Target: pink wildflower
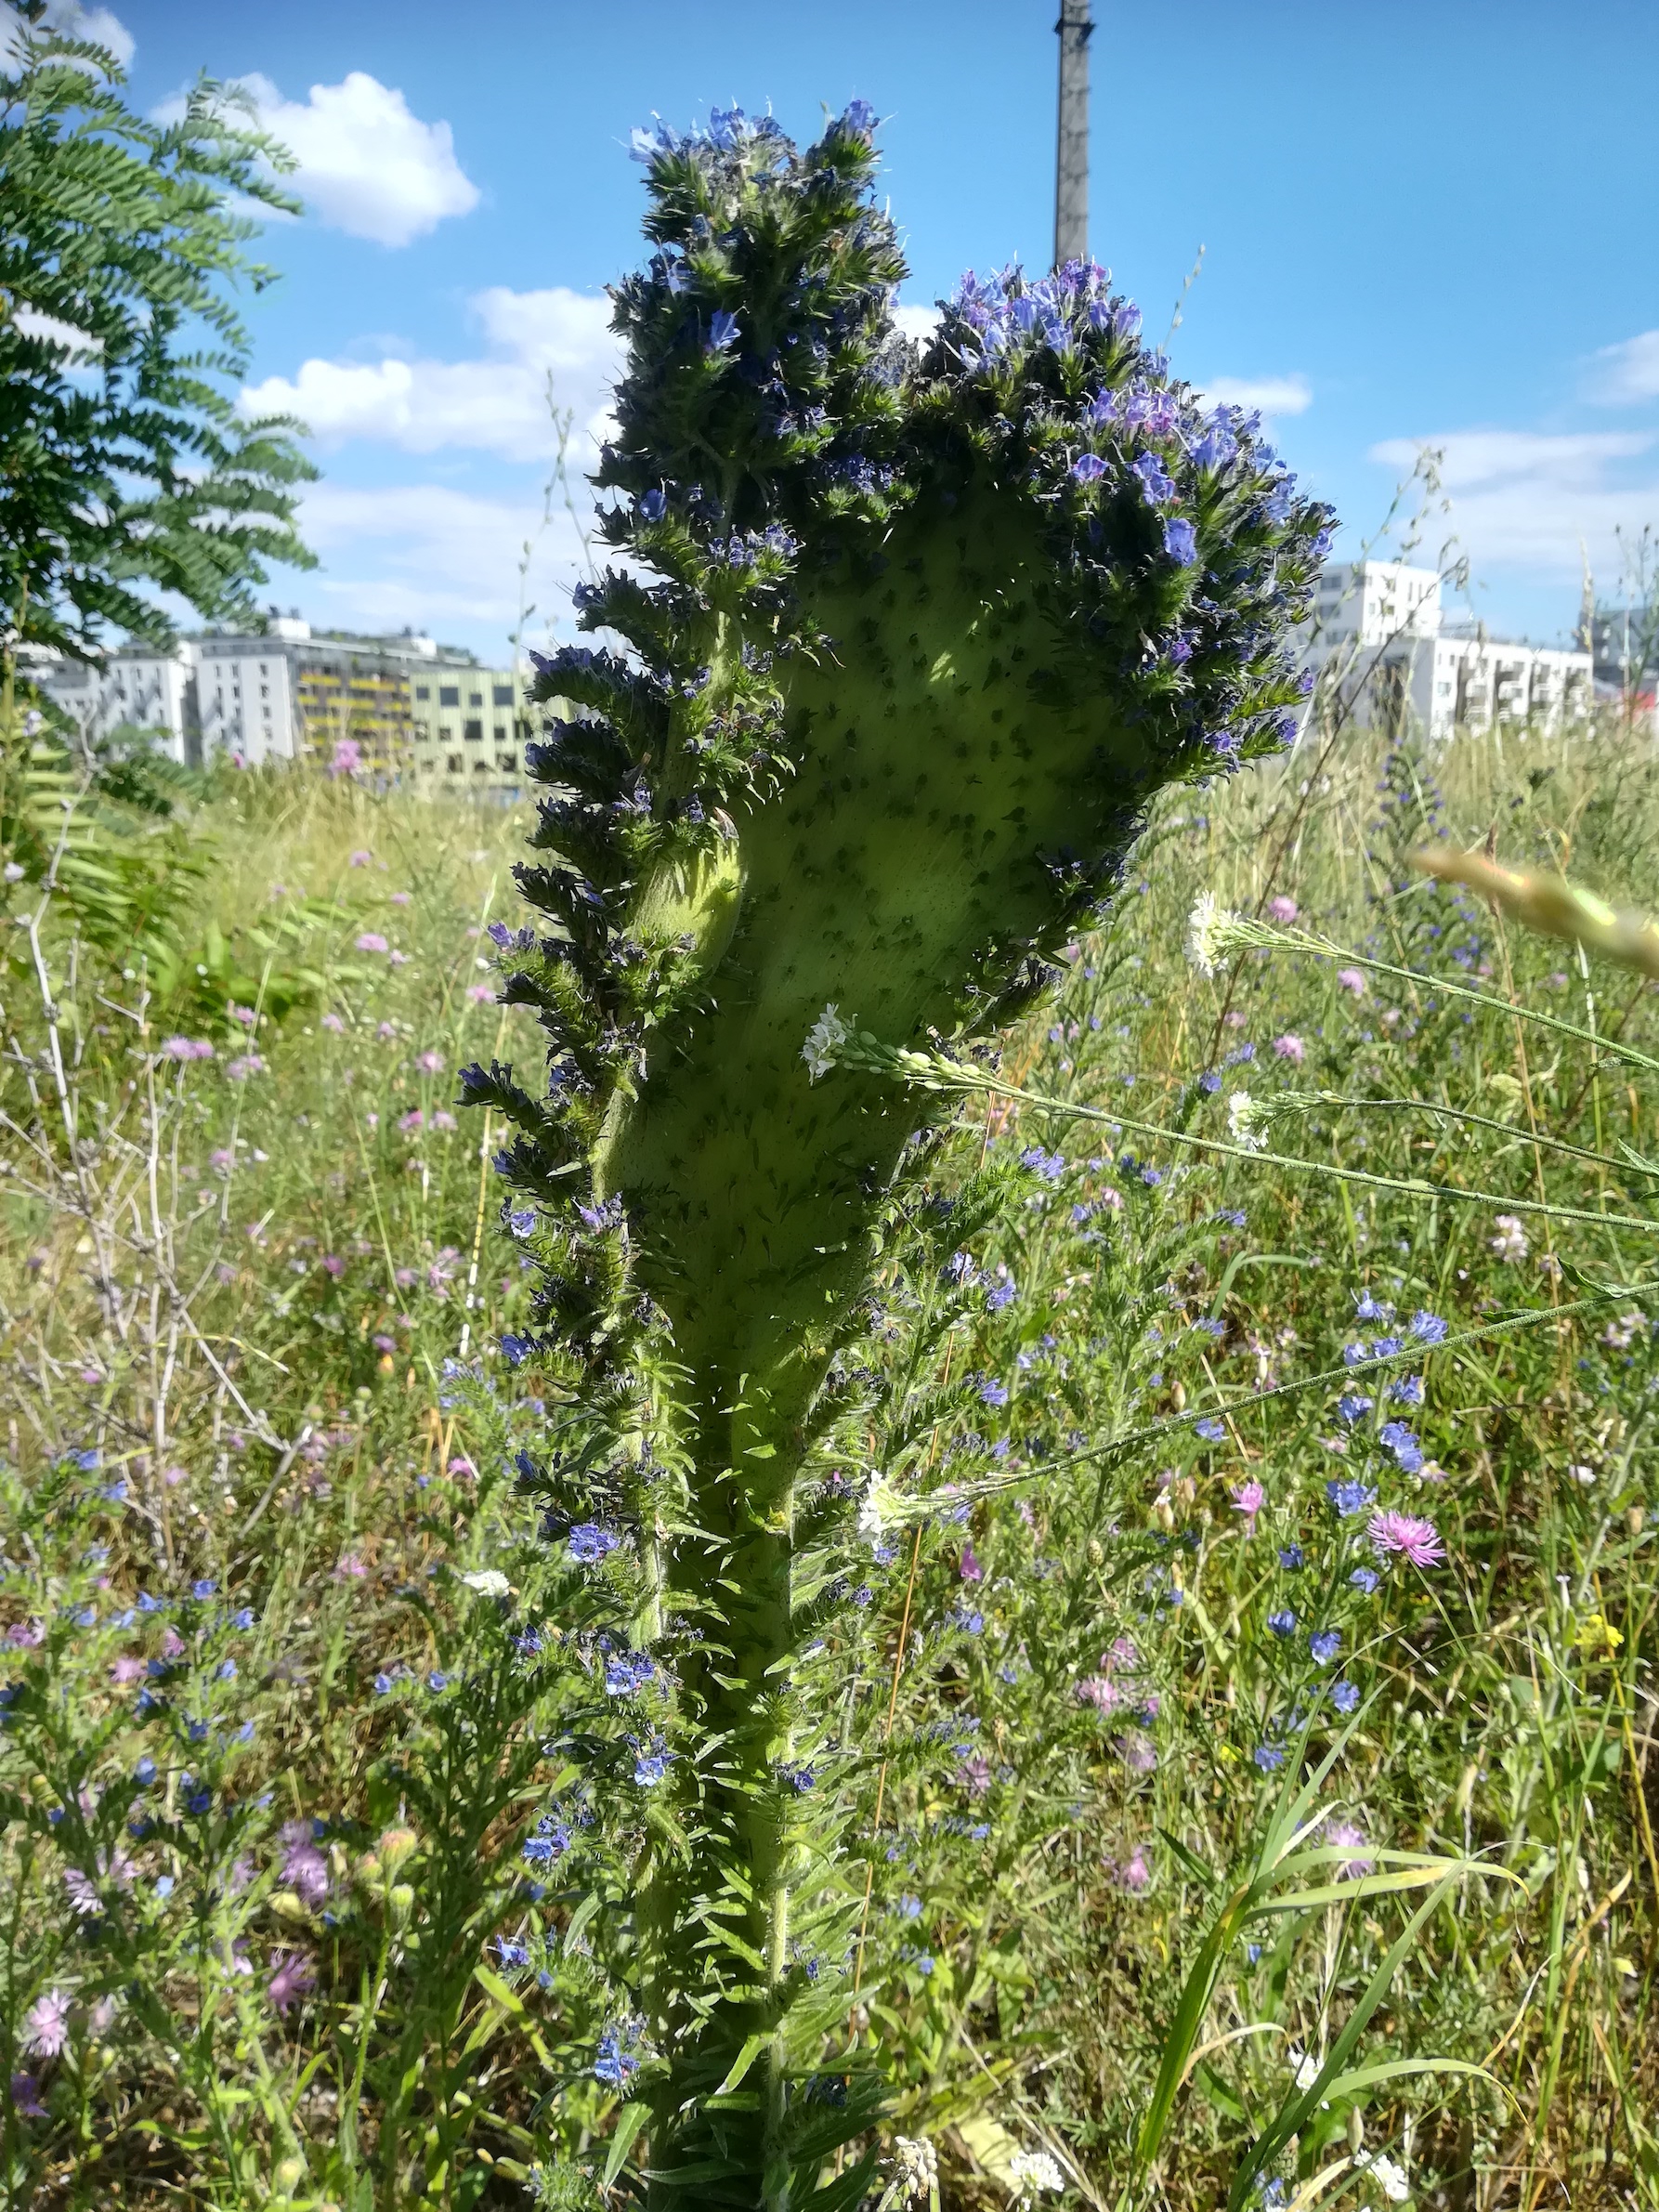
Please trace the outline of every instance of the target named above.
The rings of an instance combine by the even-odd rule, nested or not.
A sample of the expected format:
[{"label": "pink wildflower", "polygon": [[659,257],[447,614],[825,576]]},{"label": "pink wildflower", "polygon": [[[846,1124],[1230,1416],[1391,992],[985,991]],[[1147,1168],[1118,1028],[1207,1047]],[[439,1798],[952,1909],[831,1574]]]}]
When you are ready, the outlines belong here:
[{"label": "pink wildflower", "polygon": [[346,1553],[340,1558],[333,1571],[333,1578],[337,1581],[365,1578],[368,1570],[361,1557],[354,1553]]},{"label": "pink wildflower", "polygon": [[234,1152],[226,1146],[215,1150],[210,1156],[210,1165],[216,1173],[228,1174],[235,1164]]},{"label": "pink wildflower", "polygon": [[447,1464],[446,1472],[450,1476],[464,1479],[474,1479],[477,1473],[476,1465],[468,1457],[458,1455],[451,1459]]},{"label": "pink wildflower", "polygon": [[[1352,1822],[1328,1821],[1325,1826],[1324,1839],[1327,1845],[1347,1847],[1363,1846],[1368,1841],[1363,1829]],[[1369,1857],[1356,1856],[1337,1863],[1334,1872],[1337,1879],[1359,1878],[1372,1871],[1374,1862]]]},{"label": "pink wildflower", "polygon": [[959,1574],[961,1580],[968,1583],[977,1583],[983,1579],[983,1568],[971,1543],[963,1545],[959,1564]]},{"label": "pink wildflower", "polygon": [[285,1850],[281,1877],[307,1904],[317,1904],[329,1893],[329,1871],[327,1862],[314,1840],[310,1823],[301,1820],[285,1823],[280,1833]]},{"label": "pink wildflower", "polygon": [[1101,1663],[1103,1669],[1108,1672],[1118,1670],[1131,1670],[1139,1667],[1140,1657],[1137,1646],[1128,1636],[1120,1636],[1115,1639],[1108,1651],[1103,1656]]},{"label": "pink wildflower", "polygon": [[413,1133],[423,1129],[425,1124],[425,1116],[418,1106],[408,1111],[399,1118],[398,1124],[399,1131],[405,1133]]},{"label": "pink wildflower", "polygon": [[371,864],[372,857],[372,853],[365,849],[359,849],[350,853],[348,865],[354,868],[365,867]]},{"label": "pink wildflower", "polygon": [[233,1059],[228,1063],[226,1072],[231,1080],[241,1081],[266,1072],[266,1063],[258,1053],[251,1053]]},{"label": "pink wildflower", "polygon": [[209,1041],[175,1036],[165,1040],[160,1048],[161,1056],[182,1062],[214,1058],[216,1049]]},{"label": "pink wildflower", "polygon": [[333,1034],[343,1034],[346,1026],[343,1017],[338,1013],[327,1012],[320,1018],[320,1027]]},{"label": "pink wildflower", "polygon": [[1126,1765],[1132,1774],[1152,1774],[1156,1769],[1157,1758],[1156,1746],[1150,1737],[1142,1732],[1133,1732],[1117,1739],[1117,1747]]},{"label": "pink wildflower", "polygon": [[37,1647],[45,1641],[46,1631],[44,1623],[37,1619],[11,1624],[5,1632],[5,1643],[13,1648],[29,1649]]},{"label": "pink wildflower", "polygon": [[394,948],[388,954],[389,964],[395,968],[410,963],[411,956],[399,949]]},{"label": "pink wildflower", "polygon": [[390,904],[400,907],[407,907],[411,903],[411,894],[406,890],[399,890],[390,894]]},{"label": "pink wildflower", "polygon": [[1350,991],[1357,1000],[1365,995],[1367,988],[1365,976],[1359,970],[1350,967],[1337,971],[1335,979],[1339,988]]},{"label": "pink wildflower", "polygon": [[1243,1028],[1246,1025],[1247,1017],[1243,1011],[1235,1008],[1228,1011],[1223,1018],[1223,1026],[1231,1029]]},{"label": "pink wildflower", "polygon": [[355,941],[355,949],[360,952],[384,954],[388,951],[388,941],[382,934],[371,931],[360,934]]},{"label": "pink wildflower", "polygon": [[396,1351],[396,1341],[392,1337],[383,1334],[375,1334],[372,1340],[372,1345],[379,1353],[390,1355]]},{"label": "pink wildflower", "polygon": [[[347,737],[335,740],[328,772],[331,778],[350,777],[357,775],[364,765],[361,747],[358,740]],[[359,865],[358,855],[352,855],[352,865]]]},{"label": "pink wildflower", "polygon": [[70,1992],[54,1987],[41,1996],[31,2008],[23,2022],[23,2034],[20,2048],[24,2055],[49,2057],[60,2056],[68,2040],[69,2017],[73,2000]]},{"label": "pink wildflower", "polygon": [[396,1024],[390,1021],[382,1021],[377,1027],[377,1039],[382,1041],[393,1041],[397,1040],[398,1032]]},{"label": "pink wildflower", "polygon": [[444,1066],[444,1054],[434,1049],[428,1049],[416,1056],[415,1066],[420,1072],[430,1075],[435,1075],[440,1072]]},{"label": "pink wildflower", "polygon": [[1110,1715],[1125,1702],[1124,1695],[1106,1675],[1095,1674],[1080,1678],[1076,1684],[1076,1695],[1079,1701],[1091,1704],[1104,1715]]},{"label": "pink wildflower", "polygon": [[1299,910],[1297,903],[1293,898],[1280,894],[1269,901],[1267,910],[1270,919],[1278,924],[1290,924],[1298,919]]},{"label": "pink wildflower", "polygon": [[1143,1850],[1137,1847],[1129,1859],[1117,1869],[1117,1876],[1119,1886],[1131,1894],[1142,1894],[1151,1886],[1152,1875]]},{"label": "pink wildflower", "polygon": [[486,984],[475,984],[467,988],[466,996],[470,1003],[480,1004],[494,1002],[496,999],[496,992],[492,986]]},{"label": "pink wildflower", "polygon": [[315,1985],[315,1971],[309,1960],[301,1953],[278,1954],[268,1989],[272,2003],[280,2014],[285,2015],[291,2005],[302,2000]]},{"label": "pink wildflower", "polygon": [[126,1686],[142,1678],[146,1672],[146,1662],[142,1657],[131,1655],[124,1655],[112,1661],[111,1668],[111,1678],[117,1686]]},{"label": "pink wildflower", "polygon": [[1231,1493],[1234,1509],[1245,1517],[1252,1534],[1256,1517],[1266,1502],[1266,1492],[1260,1481],[1251,1478]]},{"label": "pink wildflower", "polygon": [[458,1124],[454,1116],[446,1109],[438,1109],[432,1115],[431,1125],[434,1130],[444,1132],[452,1132],[456,1131]]},{"label": "pink wildflower", "polygon": [[337,1280],[345,1274],[346,1261],[337,1255],[330,1254],[323,1258],[321,1264],[325,1272],[333,1278]]},{"label": "pink wildflower", "polygon": [[976,1753],[960,1763],[957,1770],[957,1780],[973,1798],[981,1798],[987,1794],[991,1784],[991,1769],[985,1755]]},{"label": "pink wildflower", "polygon": [[1287,1033],[1274,1040],[1274,1051],[1276,1056],[1288,1061],[1297,1066],[1302,1065],[1305,1059],[1305,1044],[1300,1037],[1293,1033]]},{"label": "pink wildflower", "polygon": [[1372,1516],[1366,1533],[1380,1558],[1397,1554],[1413,1566],[1425,1569],[1442,1563],[1446,1555],[1432,1521],[1423,1518],[1390,1512]]},{"label": "pink wildflower", "polygon": [[168,1626],[163,1631],[161,1643],[162,1655],[170,1660],[183,1656],[187,1648],[183,1640],[172,1627]]}]

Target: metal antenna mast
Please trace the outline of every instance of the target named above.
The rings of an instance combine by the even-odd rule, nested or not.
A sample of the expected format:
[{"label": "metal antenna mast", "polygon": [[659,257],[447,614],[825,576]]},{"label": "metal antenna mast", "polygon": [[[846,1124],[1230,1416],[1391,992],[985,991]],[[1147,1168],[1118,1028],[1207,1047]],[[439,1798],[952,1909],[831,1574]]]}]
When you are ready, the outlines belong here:
[{"label": "metal antenna mast", "polygon": [[1089,41],[1094,29],[1090,0],[1062,0],[1056,29],[1059,39],[1059,83],[1054,266],[1088,255]]}]

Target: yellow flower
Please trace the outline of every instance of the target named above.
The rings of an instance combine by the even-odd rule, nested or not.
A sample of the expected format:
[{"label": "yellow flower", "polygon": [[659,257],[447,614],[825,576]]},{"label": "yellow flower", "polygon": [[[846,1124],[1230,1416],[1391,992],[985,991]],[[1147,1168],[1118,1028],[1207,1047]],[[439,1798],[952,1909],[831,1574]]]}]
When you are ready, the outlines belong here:
[{"label": "yellow flower", "polygon": [[1577,1626],[1576,1642],[1580,1652],[1587,1657],[1613,1657],[1623,1643],[1624,1636],[1601,1614],[1596,1613],[1584,1617]]}]

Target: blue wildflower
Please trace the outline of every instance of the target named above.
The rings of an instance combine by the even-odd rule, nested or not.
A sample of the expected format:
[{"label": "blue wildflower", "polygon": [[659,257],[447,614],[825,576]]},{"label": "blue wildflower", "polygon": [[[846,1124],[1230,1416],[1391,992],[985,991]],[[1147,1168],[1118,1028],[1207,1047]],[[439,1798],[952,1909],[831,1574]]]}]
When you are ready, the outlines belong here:
[{"label": "blue wildflower", "polygon": [[1008,1405],[1010,1393],[1004,1385],[994,1380],[988,1380],[980,1386],[979,1394],[982,1400],[987,1407],[1000,1407]]},{"label": "blue wildflower", "polygon": [[634,1773],[634,1783],[643,1787],[652,1787],[665,1777],[675,1756],[658,1738],[649,1748],[637,1750]]},{"label": "blue wildflower", "polygon": [[1418,1406],[1424,1402],[1424,1384],[1422,1376],[1409,1375],[1396,1380],[1390,1386],[1386,1394],[1391,1402],[1403,1405]]},{"label": "blue wildflower", "polygon": [[639,2067],[639,2058],[623,2047],[624,2029],[614,2026],[607,2029],[600,2038],[593,2069],[595,2077],[617,2089],[625,2088]]},{"label": "blue wildflower", "polygon": [[1423,1465],[1425,1456],[1419,1442],[1408,1425],[1399,1420],[1391,1420],[1383,1425],[1379,1433],[1379,1442],[1391,1453],[1402,1471],[1408,1474],[1417,1473]]},{"label": "blue wildflower", "polygon": [[1132,464],[1132,473],[1137,477],[1148,504],[1156,507],[1163,505],[1173,500],[1176,494],[1176,487],[1156,454],[1143,453]]},{"label": "blue wildflower", "polygon": [[712,355],[724,352],[735,345],[740,333],[738,319],[734,313],[723,309],[716,310],[711,320],[709,335],[705,345],[705,351]]},{"label": "blue wildflower", "polygon": [[1284,1764],[1285,1754],[1281,1747],[1263,1743],[1258,1746],[1252,1755],[1255,1763],[1262,1772],[1274,1772]]},{"label": "blue wildflower", "polygon": [[216,1590],[216,1582],[209,1578],[199,1578],[192,1583],[191,1593],[192,1597],[199,1600],[204,1600],[213,1596]]},{"label": "blue wildflower", "polygon": [[1305,1563],[1303,1551],[1300,1544],[1293,1543],[1280,1549],[1278,1555],[1280,1566],[1287,1571],[1297,1571],[1301,1569]]},{"label": "blue wildflower", "polygon": [[523,1967],[529,1963],[529,1954],[528,1947],[521,1942],[503,1936],[496,1939],[496,1946],[501,1965],[506,1968]]},{"label": "blue wildflower", "polygon": [[1361,1694],[1357,1686],[1348,1680],[1340,1680],[1333,1685],[1330,1692],[1331,1701],[1338,1710],[1345,1714],[1352,1713],[1361,1701]]},{"label": "blue wildflower", "polygon": [[1294,1611],[1288,1608],[1285,1608],[1269,1615],[1267,1625],[1274,1632],[1281,1637],[1287,1637],[1295,1633],[1297,1626],[1297,1616]]},{"label": "blue wildflower", "polygon": [[1198,556],[1196,535],[1194,524],[1182,517],[1169,517],[1165,520],[1163,531],[1164,550],[1169,556],[1181,566],[1195,566]]},{"label": "blue wildflower", "polygon": [[1195,1423],[1195,1432],[1197,1436],[1208,1442],[1220,1442],[1224,1439],[1226,1433],[1224,1425],[1221,1420],[1213,1417],[1207,1417]]},{"label": "blue wildflower", "polygon": [[1322,1667],[1330,1664],[1340,1651],[1342,1639],[1339,1631],[1330,1629],[1313,1631],[1310,1637],[1310,1650],[1314,1660]]},{"label": "blue wildflower", "polygon": [[1081,484],[1090,484],[1097,481],[1106,474],[1106,464],[1103,458],[1091,452],[1084,452],[1073,463],[1069,472],[1074,480]]},{"label": "blue wildflower", "polygon": [[512,1234],[520,1238],[529,1237],[536,1227],[536,1215],[533,1209],[527,1208],[509,1211],[507,1218],[507,1224]]},{"label": "blue wildflower", "polygon": [[146,1755],[139,1759],[134,1769],[134,1778],[141,1787],[148,1787],[153,1783],[157,1771],[154,1760]]},{"label": "blue wildflower", "polygon": [[1361,1566],[1354,1569],[1349,1578],[1351,1585],[1365,1595],[1371,1595],[1378,1588],[1380,1578],[1377,1571],[1367,1567]]},{"label": "blue wildflower", "polygon": [[432,1670],[427,1677],[427,1688],[434,1693],[441,1693],[449,1687],[451,1677],[439,1670]]},{"label": "blue wildflower", "polygon": [[1375,1401],[1365,1394],[1346,1393],[1338,1400],[1337,1410],[1342,1420],[1350,1427],[1353,1426],[1372,1409]]},{"label": "blue wildflower", "polygon": [[510,1367],[516,1368],[531,1356],[536,1348],[532,1338],[507,1331],[500,1340],[500,1348]]},{"label": "blue wildflower", "polygon": [[1420,1342],[1430,1344],[1439,1344],[1444,1341],[1448,1333],[1448,1324],[1442,1318],[1425,1310],[1419,1310],[1413,1315],[1409,1325],[1411,1332]]},{"label": "blue wildflower", "polygon": [[1376,1491],[1354,1478],[1334,1478],[1326,1484],[1326,1498],[1341,1518],[1352,1518],[1367,1511],[1375,1499]]},{"label": "blue wildflower", "polygon": [[599,1524],[586,1523],[572,1526],[568,1534],[568,1548],[570,1558],[576,1563],[585,1564],[597,1563],[619,1547],[621,1538],[614,1531]]},{"label": "blue wildflower", "polygon": [[667,510],[667,495],[661,489],[652,488],[642,494],[637,504],[638,512],[642,519],[648,523],[655,523],[663,519]]}]

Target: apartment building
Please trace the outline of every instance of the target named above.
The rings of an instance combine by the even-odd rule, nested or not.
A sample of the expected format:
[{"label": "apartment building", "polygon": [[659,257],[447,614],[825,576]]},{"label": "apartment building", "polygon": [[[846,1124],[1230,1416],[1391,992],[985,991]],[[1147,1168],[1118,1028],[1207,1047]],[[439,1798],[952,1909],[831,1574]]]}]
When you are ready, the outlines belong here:
[{"label": "apartment building", "polygon": [[1457,727],[1480,728],[1532,721],[1554,727],[1585,718],[1594,700],[1593,665],[1589,652],[1494,640],[1477,625],[1446,622],[1437,571],[1403,563],[1370,561],[1329,564],[1322,573],[1313,615],[1300,639],[1303,664],[1315,670],[1361,726],[1379,722],[1396,727],[1407,720],[1435,741],[1448,739]]},{"label": "apartment building", "polygon": [[429,793],[464,791],[516,796],[522,781],[521,757],[523,745],[544,713],[527,700],[527,679],[509,669],[472,666],[416,670],[411,682],[412,766],[416,790]]}]

